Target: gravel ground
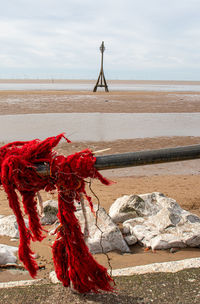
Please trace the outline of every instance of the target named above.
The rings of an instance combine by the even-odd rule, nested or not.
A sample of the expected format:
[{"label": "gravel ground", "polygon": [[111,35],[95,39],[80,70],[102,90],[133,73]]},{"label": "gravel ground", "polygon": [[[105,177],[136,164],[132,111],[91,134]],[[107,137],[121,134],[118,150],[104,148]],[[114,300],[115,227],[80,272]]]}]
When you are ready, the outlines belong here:
[{"label": "gravel ground", "polygon": [[116,293],[88,294],[78,294],[67,288],[65,288],[60,284],[52,285],[54,284],[45,284],[26,287],[3,289],[0,290],[0,303],[5,304],[12,304],[16,303],[21,304],[35,304],[52,303],[56,304],[67,303],[73,304],[84,303],[105,303],[114,304],[121,303],[146,304],[150,303],[163,304],[183,304],[200,303],[200,284],[199,280],[200,274],[200,269],[189,269],[174,273],[154,273],[142,275],[136,275],[128,277],[121,277],[115,278],[116,288]]}]

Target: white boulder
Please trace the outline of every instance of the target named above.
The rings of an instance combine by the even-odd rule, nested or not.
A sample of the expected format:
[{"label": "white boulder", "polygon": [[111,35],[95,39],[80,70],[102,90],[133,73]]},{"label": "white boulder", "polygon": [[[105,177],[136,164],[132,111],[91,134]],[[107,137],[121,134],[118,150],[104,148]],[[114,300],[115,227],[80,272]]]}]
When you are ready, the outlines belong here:
[{"label": "white boulder", "polygon": [[[17,221],[15,215],[11,215],[7,216],[4,216],[0,218],[0,235],[4,236],[8,236],[12,238],[15,238],[19,239],[19,231]],[[29,220],[25,219],[25,224],[28,228],[28,221]]]},{"label": "white boulder", "polygon": [[[58,201],[56,200],[46,200],[48,201],[43,202],[43,212],[44,216],[41,217],[41,224],[44,225],[51,225],[58,221],[57,215],[58,211]],[[75,204],[75,206],[77,210],[81,210],[81,206],[79,202],[76,201]]]},{"label": "white boulder", "polygon": [[17,262],[17,258],[16,258],[15,254],[18,250],[18,247],[8,246],[9,245],[0,244],[0,265],[4,265],[9,263],[13,263],[12,264]]},{"label": "white boulder", "polygon": [[[118,250],[122,252],[131,252],[127,244],[124,239],[120,230],[113,222],[106,212],[104,208],[100,207],[98,211],[97,210],[97,205],[95,205],[94,210],[97,211],[97,221],[95,215],[91,211],[90,207],[85,207],[86,211],[86,217],[88,225],[88,233],[89,235],[87,239],[87,244],[89,248],[91,253],[99,253],[103,252],[105,253],[114,250]],[[80,223],[83,234],[84,233],[85,225],[85,221],[82,210],[78,210],[75,214]]]},{"label": "white boulder", "polygon": [[113,222],[117,223],[121,223],[127,220],[137,217],[150,216],[148,215],[156,214],[159,210],[159,208],[156,203],[158,193],[151,193],[153,194],[137,195],[125,195],[117,199],[111,206],[109,212],[110,217],[112,218]]},{"label": "white boulder", "polygon": [[60,281],[58,279],[55,271],[51,271],[49,274],[49,278],[52,283],[55,284],[60,283]]},{"label": "white boulder", "polygon": [[44,210],[43,211],[44,215],[41,219],[41,224],[44,225],[50,225],[54,223],[58,220],[57,216],[58,210],[58,201],[56,200],[48,200],[44,202],[43,201],[43,206]]},{"label": "white boulder", "polygon": [[133,234],[129,235],[125,235],[124,238],[127,244],[131,246],[132,245],[136,244],[138,241],[137,237]]}]

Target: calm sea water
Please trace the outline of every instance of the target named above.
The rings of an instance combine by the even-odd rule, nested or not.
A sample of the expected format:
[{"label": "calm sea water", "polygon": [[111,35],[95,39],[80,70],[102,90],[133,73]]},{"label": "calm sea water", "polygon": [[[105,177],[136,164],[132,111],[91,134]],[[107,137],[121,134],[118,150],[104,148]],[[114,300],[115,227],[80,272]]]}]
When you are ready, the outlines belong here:
[{"label": "calm sea water", "polygon": [[[118,83],[112,82],[108,82],[108,86],[110,91],[161,91],[182,92],[186,91],[191,92],[200,92],[200,84],[192,84],[182,83],[178,84],[168,83],[163,84],[154,82],[155,83],[138,83],[134,82],[116,82]],[[90,81],[82,83],[83,82],[65,82],[61,83],[51,81],[53,82],[44,83],[18,82],[20,83],[10,82],[0,82],[0,91],[7,90],[64,90],[85,91],[92,91],[94,87],[95,83]],[[105,90],[102,88],[98,88],[98,91]]]},{"label": "calm sea water", "polygon": [[36,138],[44,139],[49,136],[53,136],[66,131],[66,136],[73,141],[113,141],[119,139],[128,139],[152,137],[167,136],[200,136],[200,113],[133,113],[129,114],[125,113],[52,113],[48,114],[36,114],[14,115],[0,115],[0,141],[10,142],[16,140],[30,140]]}]

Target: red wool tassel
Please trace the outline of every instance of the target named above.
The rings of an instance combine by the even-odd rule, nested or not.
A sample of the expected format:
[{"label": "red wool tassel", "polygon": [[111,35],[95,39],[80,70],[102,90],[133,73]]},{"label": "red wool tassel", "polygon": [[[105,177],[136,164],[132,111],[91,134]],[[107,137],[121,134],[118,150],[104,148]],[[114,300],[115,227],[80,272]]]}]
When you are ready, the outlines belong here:
[{"label": "red wool tassel", "polygon": [[[61,225],[57,232],[56,240],[52,248],[55,269],[58,279],[62,282],[64,286],[69,286],[71,281],[74,288],[82,293],[91,292],[97,292],[100,290],[109,291],[113,291],[113,281],[108,274],[106,269],[95,261],[84,241],[83,235],[78,221],[75,214],[74,200],[80,200],[81,192],[85,195],[93,212],[93,207],[91,199],[86,193],[84,179],[88,177],[97,178],[106,185],[111,184],[94,167],[96,159],[90,150],[86,150],[67,157],[57,155],[57,153],[52,150],[63,137],[69,142],[63,134],[54,137],[50,137],[43,141],[35,140],[27,142],[17,142],[11,143],[0,148],[0,184],[2,184],[8,197],[10,207],[12,208],[17,220],[20,236],[19,257],[33,278],[35,277],[38,269],[37,264],[33,258],[33,253],[30,248],[30,241],[40,241],[44,238],[43,231],[37,212],[35,196],[37,192],[43,189],[47,191],[57,188],[58,192],[58,215]],[[39,176],[36,171],[35,164],[47,161],[51,167],[51,176],[47,177]],[[17,191],[21,194],[25,212],[28,216],[29,222],[29,229],[26,228],[20,207]]]},{"label": "red wool tassel", "polygon": [[[58,217],[62,225],[58,233],[57,238],[53,246],[53,254],[55,269],[58,279],[63,282],[64,286],[68,286],[70,280],[72,283],[74,288],[81,293],[93,292],[97,292],[100,290],[109,291],[113,291],[113,287],[111,285],[112,279],[108,274],[106,269],[95,261],[84,241],[80,226],[77,219],[74,214],[75,208],[72,199],[73,194],[71,191],[66,195],[61,191],[59,195],[59,210]],[[62,246],[62,255],[60,255],[58,260],[57,254],[59,246]]]},{"label": "red wool tassel", "polygon": [[62,233],[58,233],[57,238],[53,245],[52,249],[54,264],[57,277],[63,284],[66,288],[67,287],[70,285],[70,281],[68,267],[68,256],[66,250],[65,242],[64,241],[64,237],[60,235]]},{"label": "red wool tassel", "polygon": [[[69,284],[68,276],[75,289],[82,293],[91,292],[89,291],[98,292],[98,290],[112,291],[114,287],[110,285],[113,281],[108,274],[106,269],[95,261],[84,241],[83,235],[78,221],[74,213],[76,210],[74,206],[74,200],[80,200],[80,193],[85,193],[85,184],[83,179],[87,177],[100,178],[104,183],[109,184],[110,182],[101,176],[94,167],[95,159],[90,150],[84,150],[84,151],[71,155],[66,158],[62,156],[57,156],[52,164],[52,177],[56,176],[57,181],[56,182],[58,190],[58,205],[59,209],[58,216],[60,222],[62,226],[58,232],[57,239],[53,246],[53,255],[56,273],[59,279],[65,283]],[[64,254],[60,255],[60,260],[57,256],[58,247],[62,245]],[[92,203],[89,197],[87,197],[91,206],[92,208]]]},{"label": "red wool tassel", "polygon": [[[59,142],[63,136],[63,133],[55,137],[50,137],[43,141],[35,140],[27,142],[16,142],[10,143],[0,148],[0,182],[3,186],[9,201],[9,205],[13,210],[16,217],[19,229],[20,241],[18,253],[19,257],[32,277],[36,276],[38,268],[37,264],[33,257],[33,253],[30,248],[30,243],[31,239],[41,241],[45,236],[42,235],[43,230],[37,213],[35,196],[37,192],[44,188],[48,185],[50,189],[56,186],[50,183],[50,179],[41,177],[37,173],[34,164],[38,162],[47,161],[51,161],[55,154],[52,150]],[[18,190],[22,196],[22,200],[25,212],[28,216],[29,220],[29,229],[26,228],[16,190]]]}]

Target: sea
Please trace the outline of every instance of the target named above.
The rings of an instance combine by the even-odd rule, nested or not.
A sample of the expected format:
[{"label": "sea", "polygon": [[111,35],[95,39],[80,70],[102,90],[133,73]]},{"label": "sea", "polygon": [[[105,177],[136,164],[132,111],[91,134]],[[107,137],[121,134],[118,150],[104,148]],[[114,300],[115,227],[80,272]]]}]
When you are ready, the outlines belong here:
[{"label": "sea", "polygon": [[[26,91],[33,90],[48,90],[52,91],[56,90],[67,91],[92,91],[95,85],[96,80],[53,80],[55,79],[47,80],[18,80],[20,79],[12,80],[6,80],[0,79],[0,91],[9,90],[22,90]],[[200,92],[200,82],[196,81],[147,81],[125,80],[111,80],[107,82],[109,91],[149,91],[154,92],[158,91],[171,92]],[[104,91],[104,88],[98,88],[98,91]]]}]

